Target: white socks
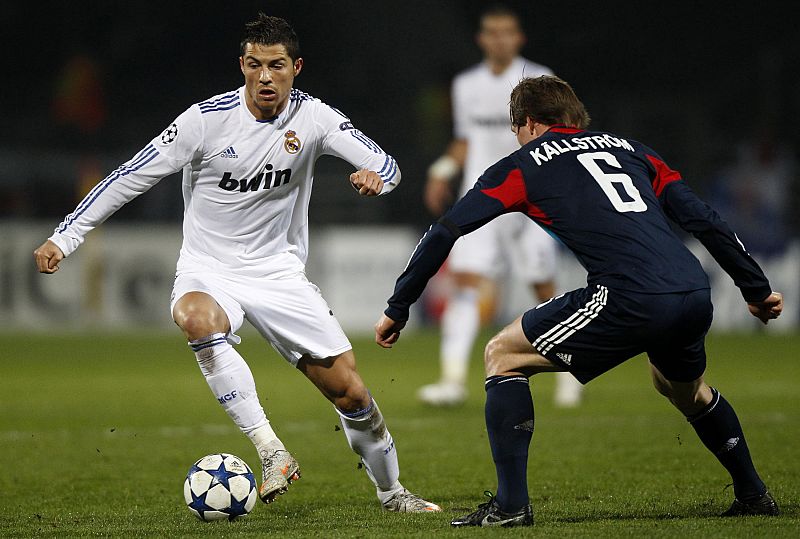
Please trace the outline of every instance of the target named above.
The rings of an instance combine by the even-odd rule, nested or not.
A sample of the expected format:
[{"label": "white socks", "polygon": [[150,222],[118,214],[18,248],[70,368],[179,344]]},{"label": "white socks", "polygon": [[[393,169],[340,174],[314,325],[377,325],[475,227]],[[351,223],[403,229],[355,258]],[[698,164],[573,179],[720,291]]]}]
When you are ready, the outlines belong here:
[{"label": "white socks", "polygon": [[468,367],[471,351],[479,329],[480,321],[478,301],[480,292],[475,288],[458,288],[449,299],[441,323],[442,333],[440,353],[443,382],[465,385],[467,377]]},{"label": "white socks", "polygon": [[382,503],[403,488],[399,481],[399,465],[395,446],[391,435],[387,429],[382,415],[376,403],[373,399],[366,409],[351,413],[345,413],[337,409],[347,440],[352,450],[361,457],[368,475],[376,486],[378,496]]},{"label": "white socks", "polygon": [[[254,378],[246,362],[227,341],[224,334],[217,333],[188,343],[196,355],[199,366],[214,395],[234,422],[251,440],[259,451],[266,446],[284,448],[271,427],[257,396]],[[336,409],[349,445],[361,457],[368,475],[377,488],[378,496],[383,503],[403,488],[399,481],[399,464],[393,440],[385,425],[383,417],[376,403],[373,399],[367,408],[353,413],[345,413]]]},{"label": "white socks", "polygon": [[583,387],[581,383],[568,372],[561,371],[556,373],[556,384],[554,396],[555,404],[560,407],[574,407],[579,405],[582,399]]},{"label": "white socks", "polygon": [[257,396],[254,378],[246,362],[241,356],[227,341],[224,333],[216,333],[188,343],[196,356],[200,368],[214,395],[237,426],[253,440],[257,447],[276,439]]}]

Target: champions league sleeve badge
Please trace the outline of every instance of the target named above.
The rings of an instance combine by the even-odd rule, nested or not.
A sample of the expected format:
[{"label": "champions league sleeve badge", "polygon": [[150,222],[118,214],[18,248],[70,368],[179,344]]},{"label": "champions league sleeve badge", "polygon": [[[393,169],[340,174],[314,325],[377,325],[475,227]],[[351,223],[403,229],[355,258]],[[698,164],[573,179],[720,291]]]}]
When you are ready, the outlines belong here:
[{"label": "champions league sleeve badge", "polygon": [[297,154],[301,149],[301,142],[294,130],[289,130],[284,134],[285,138],[284,145],[284,149],[290,154]]},{"label": "champions league sleeve badge", "polygon": [[178,132],[178,128],[177,124],[173,123],[160,135],[160,143],[163,145],[168,145],[172,143],[177,138]]}]

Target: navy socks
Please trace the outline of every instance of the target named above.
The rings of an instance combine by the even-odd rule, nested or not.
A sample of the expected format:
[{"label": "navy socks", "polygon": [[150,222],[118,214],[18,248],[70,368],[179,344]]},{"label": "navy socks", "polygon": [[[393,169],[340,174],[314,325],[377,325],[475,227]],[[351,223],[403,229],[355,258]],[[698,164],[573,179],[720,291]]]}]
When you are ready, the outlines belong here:
[{"label": "navy socks", "polygon": [[527,484],[527,470],[528,450],[532,437],[534,422],[533,400],[530,393],[528,378],[519,376],[494,376],[487,378],[485,384],[486,394],[485,417],[489,441],[497,472],[498,483],[496,501],[503,512],[516,512],[529,503]]},{"label": "navy socks", "polygon": [[733,408],[719,393],[716,389],[712,388],[712,401],[700,412],[687,418],[703,443],[715,456],[730,474],[733,480],[734,492],[737,499],[745,501],[760,498],[766,491],[766,487],[756,472],[737,416]]}]

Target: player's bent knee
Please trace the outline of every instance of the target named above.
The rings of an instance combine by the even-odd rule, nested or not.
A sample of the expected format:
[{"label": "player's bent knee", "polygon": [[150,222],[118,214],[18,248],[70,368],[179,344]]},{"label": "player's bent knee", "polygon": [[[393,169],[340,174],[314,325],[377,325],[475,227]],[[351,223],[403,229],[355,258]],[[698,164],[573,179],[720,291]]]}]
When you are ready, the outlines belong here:
[{"label": "player's bent knee", "polygon": [[372,400],[369,392],[359,378],[359,383],[350,384],[341,391],[333,394],[326,395],[332,402],[336,408],[345,413],[353,413],[368,408]]},{"label": "player's bent knee", "polygon": [[507,364],[508,355],[503,340],[499,335],[495,335],[487,344],[484,351],[484,360],[486,376],[493,376],[501,374],[507,371],[511,367]]},{"label": "player's bent knee", "polygon": [[176,305],[173,311],[173,318],[175,322],[181,329],[189,340],[194,340],[215,333],[225,333],[230,329],[230,325],[224,313],[218,312],[222,309],[212,309],[205,306],[190,302],[184,302]]}]

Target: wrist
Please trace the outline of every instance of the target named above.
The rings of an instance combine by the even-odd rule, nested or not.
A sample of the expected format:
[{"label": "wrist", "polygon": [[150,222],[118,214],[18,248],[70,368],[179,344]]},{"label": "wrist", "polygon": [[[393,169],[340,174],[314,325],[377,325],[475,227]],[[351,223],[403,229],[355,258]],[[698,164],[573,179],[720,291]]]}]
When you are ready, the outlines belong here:
[{"label": "wrist", "polygon": [[456,159],[446,153],[440,157],[429,166],[428,171],[428,177],[449,181],[455,178],[461,169]]}]

